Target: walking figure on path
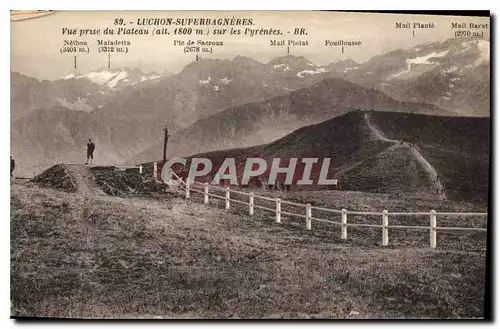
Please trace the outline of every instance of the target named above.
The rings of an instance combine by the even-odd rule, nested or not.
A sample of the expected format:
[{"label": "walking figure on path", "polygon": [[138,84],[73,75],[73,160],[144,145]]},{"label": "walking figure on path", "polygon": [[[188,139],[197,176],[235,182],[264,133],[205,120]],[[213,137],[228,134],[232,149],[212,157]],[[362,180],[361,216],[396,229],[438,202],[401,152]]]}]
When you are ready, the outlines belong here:
[{"label": "walking figure on path", "polygon": [[87,145],[87,162],[84,164],[88,164],[90,159],[90,165],[94,164],[93,163],[93,153],[95,149],[95,145],[90,138]]}]

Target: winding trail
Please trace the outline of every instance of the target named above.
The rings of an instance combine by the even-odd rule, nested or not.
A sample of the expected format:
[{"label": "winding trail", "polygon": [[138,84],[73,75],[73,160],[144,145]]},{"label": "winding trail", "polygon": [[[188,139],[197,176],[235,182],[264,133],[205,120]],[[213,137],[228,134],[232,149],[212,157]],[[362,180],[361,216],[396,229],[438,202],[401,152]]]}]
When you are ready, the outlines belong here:
[{"label": "winding trail", "polygon": [[368,126],[372,132],[375,138],[379,140],[388,142],[399,143],[400,141],[392,139],[387,138],[385,135],[375,123],[369,114],[365,112],[364,115],[365,120]]},{"label": "winding trail", "polygon": [[99,231],[97,227],[97,216],[94,215],[94,206],[96,197],[107,196],[99,187],[95,181],[93,173],[90,170],[90,166],[79,164],[71,164],[66,166],[69,175],[73,178],[76,185],[77,192],[83,197],[80,200],[80,207],[82,210],[80,215],[86,236],[87,244],[94,246],[94,238],[99,235]]},{"label": "winding trail", "polygon": [[[405,141],[399,146],[409,148],[415,158],[420,164],[424,170],[428,173],[429,179],[438,196],[438,198],[442,200],[447,200],[445,190],[442,184],[438,178],[438,174],[436,170],[425,158],[416,147],[410,147]],[[376,139],[383,141],[396,143],[399,144],[403,141],[387,138],[385,135],[376,124],[371,117],[368,112],[364,112],[364,117],[367,124]],[[442,194],[438,194],[437,191],[442,191]]]},{"label": "winding trail", "polygon": [[81,194],[86,197],[91,197],[94,195],[106,195],[99,187],[93,178],[94,176],[90,171],[90,167],[85,165],[80,165],[72,164],[70,165],[66,165],[69,174],[74,178],[77,188],[77,192]]}]

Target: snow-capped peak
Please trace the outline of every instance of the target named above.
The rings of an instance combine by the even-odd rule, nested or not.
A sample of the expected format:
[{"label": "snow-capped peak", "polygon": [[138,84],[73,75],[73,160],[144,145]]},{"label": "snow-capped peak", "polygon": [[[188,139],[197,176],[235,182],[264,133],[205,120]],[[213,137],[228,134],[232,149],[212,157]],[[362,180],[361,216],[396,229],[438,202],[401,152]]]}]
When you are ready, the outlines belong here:
[{"label": "snow-capped peak", "polygon": [[206,80],[200,79],[199,82],[200,85],[205,84],[206,84],[210,83],[211,79],[211,77],[207,77],[209,78]]},{"label": "snow-capped peak", "polygon": [[287,64],[276,64],[272,66],[274,67],[272,68],[277,69],[281,69],[283,66],[284,68],[283,72],[284,71],[288,71],[290,70],[290,66]]},{"label": "snow-capped peak", "polygon": [[117,70],[104,70],[94,71],[79,75],[73,74],[67,75],[61,78],[65,80],[74,79],[87,79],[97,84],[108,87],[112,89],[122,86],[134,85],[138,83],[150,80],[159,79],[162,75],[155,73],[145,74],[140,71],[136,69],[132,70],[126,69],[119,69]]},{"label": "snow-capped peak", "polygon": [[444,69],[440,72],[444,75],[445,75],[449,73],[451,73],[456,71],[459,69],[455,66],[451,66],[451,67]]},{"label": "snow-capped peak", "polygon": [[[119,81],[111,82],[118,76],[125,78],[128,74],[126,72],[122,71],[115,72],[106,70],[91,72],[88,73],[83,75],[77,76],[74,78],[79,79],[86,78],[97,84],[102,85],[107,85],[110,81],[112,84],[112,86],[117,85],[115,84]],[[108,85],[108,87],[112,88],[112,87]]]},{"label": "snow-capped peak", "polygon": [[161,77],[161,75],[155,74],[154,75],[148,76],[141,76],[140,81],[138,82],[143,82],[149,80],[153,80],[157,79]]},{"label": "snow-capped peak", "polygon": [[344,69],[344,73],[348,73],[346,72],[353,70],[358,70],[359,68],[359,66],[355,66],[357,67],[347,67]]},{"label": "snow-capped peak", "polygon": [[477,42],[477,46],[480,51],[480,59],[479,57],[475,64],[476,66],[480,64],[485,61],[489,61],[490,59],[490,42],[484,40],[480,40]]},{"label": "snow-capped peak", "polygon": [[228,77],[223,77],[225,78],[219,79],[220,82],[226,85],[230,83],[232,80],[233,79],[228,79]]},{"label": "snow-capped peak", "polygon": [[429,62],[429,59],[434,58],[438,58],[446,56],[448,54],[449,50],[444,50],[446,51],[438,52],[440,53],[433,52],[427,55],[413,58],[411,59],[407,59],[406,61],[408,65],[415,64],[435,64],[431,62]]},{"label": "snow-capped peak", "polygon": [[304,78],[306,74],[311,75],[318,74],[327,72],[328,71],[324,68],[318,68],[314,70],[303,70],[297,73],[296,75],[301,78]]},{"label": "snow-capped peak", "polygon": [[[440,58],[446,56],[449,52],[449,50],[443,50],[445,51],[437,52],[434,51],[426,55],[407,59],[406,60],[407,67],[401,71],[397,73],[390,75],[388,79],[400,78],[412,73],[412,66],[417,65],[437,65],[437,63],[428,60],[435,58]],[[444,73],[446,72],[441,72]]]},{"label": "snow-capped peak", "polygon": [[125,71],[122,71],[120,72],[114,76],[111,80],[107,82],[107,86],[111,88],[114,88],[120,80],[125,79],[128,75],[129,74]]}]

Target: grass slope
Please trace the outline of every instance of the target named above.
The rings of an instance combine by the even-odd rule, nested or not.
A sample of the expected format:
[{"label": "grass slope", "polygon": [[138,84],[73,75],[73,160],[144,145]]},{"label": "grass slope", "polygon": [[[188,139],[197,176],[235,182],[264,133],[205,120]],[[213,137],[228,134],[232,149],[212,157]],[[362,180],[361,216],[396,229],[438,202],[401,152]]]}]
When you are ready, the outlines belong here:
[{"label": "grass slope", "polygon": [[[357,241],[367,240],[350,229],[348,242],[338,243],[337,232],[314,224],[314,231],[306,231],[287,219],[280,225],[258,210],[254,218],[240,214],[237,209],[225,211],[213,205],[207,206],[170,196],[161,200],[102,196],[93,198],[55,190],[14,185],[11,190],[11,316],[97,318],[428,318],[482,317],[483,313],[485,253],[419,248],[365,246]],[[359,203],[378,202],[365,196],[357,199]],[[90,213],[93,222],[86,221]]]},{"label": "grass slope", "polygon": [[[354,111],[321,123],[301,128],[271,143],[247,148],[230,149],[198,154],[191,157],[206,157],[211,159],[214,166],[213,173],[217,170],[225,158],[236,158],[238,171],[242,175],[244,160],[248,157],[261,157],[268,160],[269,168],[272,158],[311,157],[332,158],[328,177],[340,178],[344,189],[350,190],[389,193],[412,193],[419,196],[437,197],[435,186],[432,181],[436,177],[430,177],[411,153],[406,144],[398,147],[391,142],[380,140],[374,137],[361,111]],[[488,197],[490,134],[488,118],[450,117],[391,112],[372,111],[370,116],[375,124],[388,139],[416,143],[419,151],[436,170],[445,189],[448,199],[478,202],[486,205]],[[301,178],[303,167],[298,165],[294,181]],[[319,166],[313,169],[313,180],[318,178]],[[315,185],[314,189],[320,189],[325,187]]]},{"label": "grass slope", "polygon": [[490,154],[490,118],[429,116],[425,115],[381,112],[373,112],[372,116],[378,125],[386,134],[390,138],[416,142],[422,154],[436,169],[439,174],[447,193],[452,199],[473,201],[487,204],[488,198]]}]

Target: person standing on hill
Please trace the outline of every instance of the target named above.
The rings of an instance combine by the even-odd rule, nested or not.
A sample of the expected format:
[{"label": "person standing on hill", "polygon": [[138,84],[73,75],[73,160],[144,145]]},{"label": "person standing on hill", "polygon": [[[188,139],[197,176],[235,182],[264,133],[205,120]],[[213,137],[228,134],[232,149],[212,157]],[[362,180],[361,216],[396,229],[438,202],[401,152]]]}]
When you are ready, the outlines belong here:
[{"label": "person standing on hill", "polygon": [[93,154],[95,149],[95,145],[91,139],[90,138],[87,144],[87,162],[84,164],[88,164],[90,159],[90,163],[92,166],[93,162]]},{"label": "person standing on hill", "polygon": [[15,171],[15,161],[11,155],[10,158],[10,175],[12,180],[14,169]]}]

